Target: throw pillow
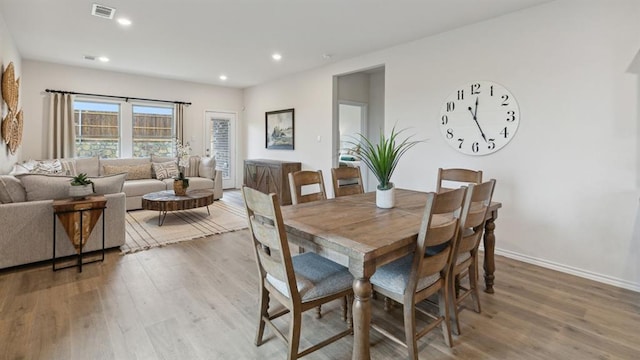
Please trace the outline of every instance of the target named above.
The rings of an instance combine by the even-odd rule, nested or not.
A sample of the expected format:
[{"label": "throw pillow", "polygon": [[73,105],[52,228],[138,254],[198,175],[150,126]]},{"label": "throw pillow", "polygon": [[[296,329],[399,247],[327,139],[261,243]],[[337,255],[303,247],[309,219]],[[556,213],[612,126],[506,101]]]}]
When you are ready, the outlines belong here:
[{"label": "throw pillow", "polygon": [[17,175],[29,173],[34,174],[61,175],[76,175],[75,163],[74,159],[56,159],[52,160],[31,160],[24,162],[21,164],[16,164],[10,173],[10,175]]},{"label": "throw pillow", "polygon": [[23,202],[26,201],[26,193],[24,188],[20,181],[16,177],[8,175],[0,175],[0,203],[6,204],[9,203]]},{"label": "throw pillow", "polygon": [[171,178],[177,177],[179,174],[179,170],[177,165],[175,161],[167,161],[169,162],[157,163],[153,163],[152,165],[157,179],[161,180]]},{"label": "throw pillow", "polygon": [[216,166],[215,158],[209,157],[202,157],[201,159],[200,157],[199,172],[199,176],[202,177],[207,178],[214,179],[215,173],[215,164]]},{"label": "throw pillow", "polygon": [[26,174],[19,177],[23,185],[26,192],[26,201],[33,201],[69,198],[69,190],[71,177],[39,174]]},{"label": "throw pillow", "polygon": [[103,165],[103,175],[112,175],[122,173],[127,173],[126,180],[151,179],[151,163],[146,164],[134,165]]},{"label": "throw pillow", "polygon": [[[177,164],[177,159],[174,157],[157,156],[152,154],[151,157],[151,162],[154,163],[160,163],[173,162]],[[157,178],[157,173],[156,175],[155,170],[152,165],[152,178]]]},{"label": "throw pillow", "polygon": [[190,156],[189,159],[188,165],[189,165],[185,170],[185,176],[190,177],[197,177],[199,176],[199,172],[200,156],[194,155],[196,156]]},{"label": "throw pillow", "polygon": [[116,174],[99,177],[90,177],[90,179],[94,184],[94,190],[95,194],[104,195],[108,194],[112,194],[122,192],[124,183],[128,173],[119,173],[121,174]]}]

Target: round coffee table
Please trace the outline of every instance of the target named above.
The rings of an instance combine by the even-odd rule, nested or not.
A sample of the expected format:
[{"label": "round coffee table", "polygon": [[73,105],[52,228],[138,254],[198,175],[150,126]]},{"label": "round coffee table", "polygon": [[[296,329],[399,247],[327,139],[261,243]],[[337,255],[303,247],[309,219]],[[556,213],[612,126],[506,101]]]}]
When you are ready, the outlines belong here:
[{"label": "round coffee table", "polygon": [[157,192],[149,193],[142,196],[142,209],[159,211],[158,224],[160,227],[164,222],[164,220],[168,211],[187,210],[202,207],[207,207],[208,214],[210,215],[208,206],[214,202],[214,195],[212,190],[195,190],[187,191],[186,195],[182,196],[175,195],[174,190],[166,190]]}]

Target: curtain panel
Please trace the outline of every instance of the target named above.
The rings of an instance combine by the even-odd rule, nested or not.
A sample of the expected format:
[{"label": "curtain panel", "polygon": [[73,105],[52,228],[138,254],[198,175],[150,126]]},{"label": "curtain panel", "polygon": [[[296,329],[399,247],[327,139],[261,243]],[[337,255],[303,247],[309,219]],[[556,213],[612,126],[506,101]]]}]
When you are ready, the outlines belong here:
[{"label": "curtain panel", "polygon": [[48,147],[47,154],[48,158],[71,158],[75,157],[75,135],[74,112],[73,103],[74,105],[74,96],[70,94],[54,93],[50,93],[49,103],[48,140]]},{"label": "curtain panel", "polygon": [[183,144],[185,144],[183,131],[184,115],[184,109],[185,105],[183,104],[176,104],[175,107],[175,114],[176,138]]}]

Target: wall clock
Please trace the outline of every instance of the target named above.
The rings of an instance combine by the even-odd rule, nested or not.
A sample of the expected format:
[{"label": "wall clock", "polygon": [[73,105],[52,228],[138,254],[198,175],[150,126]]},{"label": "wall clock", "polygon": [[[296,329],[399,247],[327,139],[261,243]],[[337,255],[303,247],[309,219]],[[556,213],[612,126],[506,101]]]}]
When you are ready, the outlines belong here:
[{"label": "wall clock", "polygon": [[514,136],[518,128],[520,117],[519,107],[515,98],[507,89],[500,85],[489,81],[476,81],[459,87],[447,98],[442,107],[439,120],[441,132],[446,142],[460,152],[470,155],[486,155],[497,151],[506,145]]}]

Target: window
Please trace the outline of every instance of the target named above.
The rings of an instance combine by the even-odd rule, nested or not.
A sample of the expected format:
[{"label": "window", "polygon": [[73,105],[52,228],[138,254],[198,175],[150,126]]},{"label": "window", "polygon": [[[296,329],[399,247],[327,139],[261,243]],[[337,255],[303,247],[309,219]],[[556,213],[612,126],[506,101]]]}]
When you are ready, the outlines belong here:
[{"label": "window", "polygon": [[124,102],[104,102],[87,99],[76,99],[74,103],[74,110],[76,137],[76,157],[89,157],[96,156],[102,158],[133,157],[149,157],[153,154],[159,156],[175,156],[175,119],[173,107]]},{"label": "window", "polygon": [[80,101],[75,101],[74,106],[74,115],[76,138],[76,157],[88,157],[97,156],[103,158],[117,158],[120,154],[120,105],[117,103],[111,103]]},{"label": "window", "polygon": [[174,125],[174,111],[173,107],[146,106],[133,105],[133,157],[148,157],[152,155],[163,156],[175,156],[175,151],[174,140],[175,136]]}]

